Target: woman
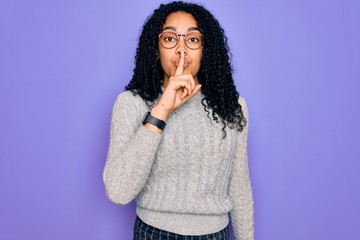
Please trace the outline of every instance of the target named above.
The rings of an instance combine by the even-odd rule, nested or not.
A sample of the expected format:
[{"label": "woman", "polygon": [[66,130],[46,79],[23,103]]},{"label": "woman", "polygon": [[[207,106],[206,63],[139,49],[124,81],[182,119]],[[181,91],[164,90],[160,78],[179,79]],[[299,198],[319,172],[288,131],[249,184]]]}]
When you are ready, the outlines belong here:
[{"label": "woman", "polygon": [[109,149],[103,176],[107,194],[110,200],[121,205],[126,204],[135,199],[137,203],[137,217],[134,228],[134,239],[228,239],[228,226],[230,214],[236,239],[253,239],[253,201],[248,169],[246,150],[247,140],[247,111],[245,100],[239,96],[233,83],[232,72],[229,62],[227,42],[223,30],[216,19],[204,7],[194,4],[179,2],[174,2],[158,7],[144,25],[136,53],[134,74],[125,91],[119,95],[113,109]]}]

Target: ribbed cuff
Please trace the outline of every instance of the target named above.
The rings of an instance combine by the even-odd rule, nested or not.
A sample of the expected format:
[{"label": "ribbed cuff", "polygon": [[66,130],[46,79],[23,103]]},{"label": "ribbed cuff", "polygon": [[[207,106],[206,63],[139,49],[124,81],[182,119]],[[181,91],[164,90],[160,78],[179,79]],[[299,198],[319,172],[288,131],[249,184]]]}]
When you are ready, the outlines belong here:
[{"label": "ribbed cuff", "polygon": [[214,233],[222,230],[228,225],[229,221],[229,217],[227,213],[219,215],[203,215],[191,214],[177,213],[163,212],[153,211],[139,207],[137,207],[136,211],[141,220],[150,225],[157,228],[178,234],[185,235],[204,235]]}]

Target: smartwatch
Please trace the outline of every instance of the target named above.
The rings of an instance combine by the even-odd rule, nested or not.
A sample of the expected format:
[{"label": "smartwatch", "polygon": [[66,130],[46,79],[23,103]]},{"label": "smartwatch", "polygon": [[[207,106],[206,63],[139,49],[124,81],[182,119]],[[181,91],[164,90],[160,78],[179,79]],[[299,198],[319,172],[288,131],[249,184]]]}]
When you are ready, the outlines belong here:
[{"label": "smartwatch", "polygon": [[148,111],[145,116],[143,121],[143,125],[146,125],[144,124],[149,123],[153,125],[162,130],[164,130],[164,129],[166,125],[166,123],[164,121],[157,118],[151,115],[150,111]]}]

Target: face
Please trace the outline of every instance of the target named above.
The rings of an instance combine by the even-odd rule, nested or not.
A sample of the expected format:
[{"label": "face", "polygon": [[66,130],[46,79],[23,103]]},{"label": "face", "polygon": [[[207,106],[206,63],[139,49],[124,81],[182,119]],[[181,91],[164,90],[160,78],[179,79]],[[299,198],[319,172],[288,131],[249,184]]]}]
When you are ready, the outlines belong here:
[{"label": "face", "polygon": [[[162,68],[164,72],[164,86],[166,86],[168,81],[171,76],[174,76],[180,59],[180,54],[182,50],[185,55],[185,61],[183,74],[191,74],[193,77],[196,83],[198,83],[197,75],[200,68],[200,64],[202,55],[202,46],[197,49],[192,49],[188,47],[185,43],[183,35],[181,36],[177,45],[173,48],[166,48],[159,43],[158,45],[159,51],[159,55]],[[175,32],[177,34],[200,33],[196,21],[192,15],[188,13],[182,12],[175,12],[170,14],[167,18],[165,23],[163,26],[163,31]],[[188,45],[191,46],[190,42]]]}]

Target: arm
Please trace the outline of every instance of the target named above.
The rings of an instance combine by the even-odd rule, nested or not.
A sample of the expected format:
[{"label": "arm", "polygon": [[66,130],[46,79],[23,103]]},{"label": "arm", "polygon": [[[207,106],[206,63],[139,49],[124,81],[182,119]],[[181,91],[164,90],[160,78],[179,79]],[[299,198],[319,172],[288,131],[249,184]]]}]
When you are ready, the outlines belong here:
[{"label": "arm", "polygon": [[106,164],[103,173],[103,178],[108,198],[115,203],[120,204],[127,204],[136,197],[144,185],[149,175],[162,135],[149,130],[142,125],[142,120],[146,111],[140,109],[143,103],[139,96],[135,97],[129,92],[124,92],[118,96],[113,109],[110,130],[110,140]]},{"label": "arm", "polygon": [[[231,198],[234,206],[230,214],[234,232],[237,240],[254,240],[254,212],[252,190],[250,180],[248,167],[247,150],[248,122],[246,126],[242,132],[237,132],[238,136],[238,142],[233,165],[232,174],[231,173],[229,192]],[[240,98],[239,102],[242,107],[245,118],[248,120],[248,116],[247,107],[244,99]]]}]

